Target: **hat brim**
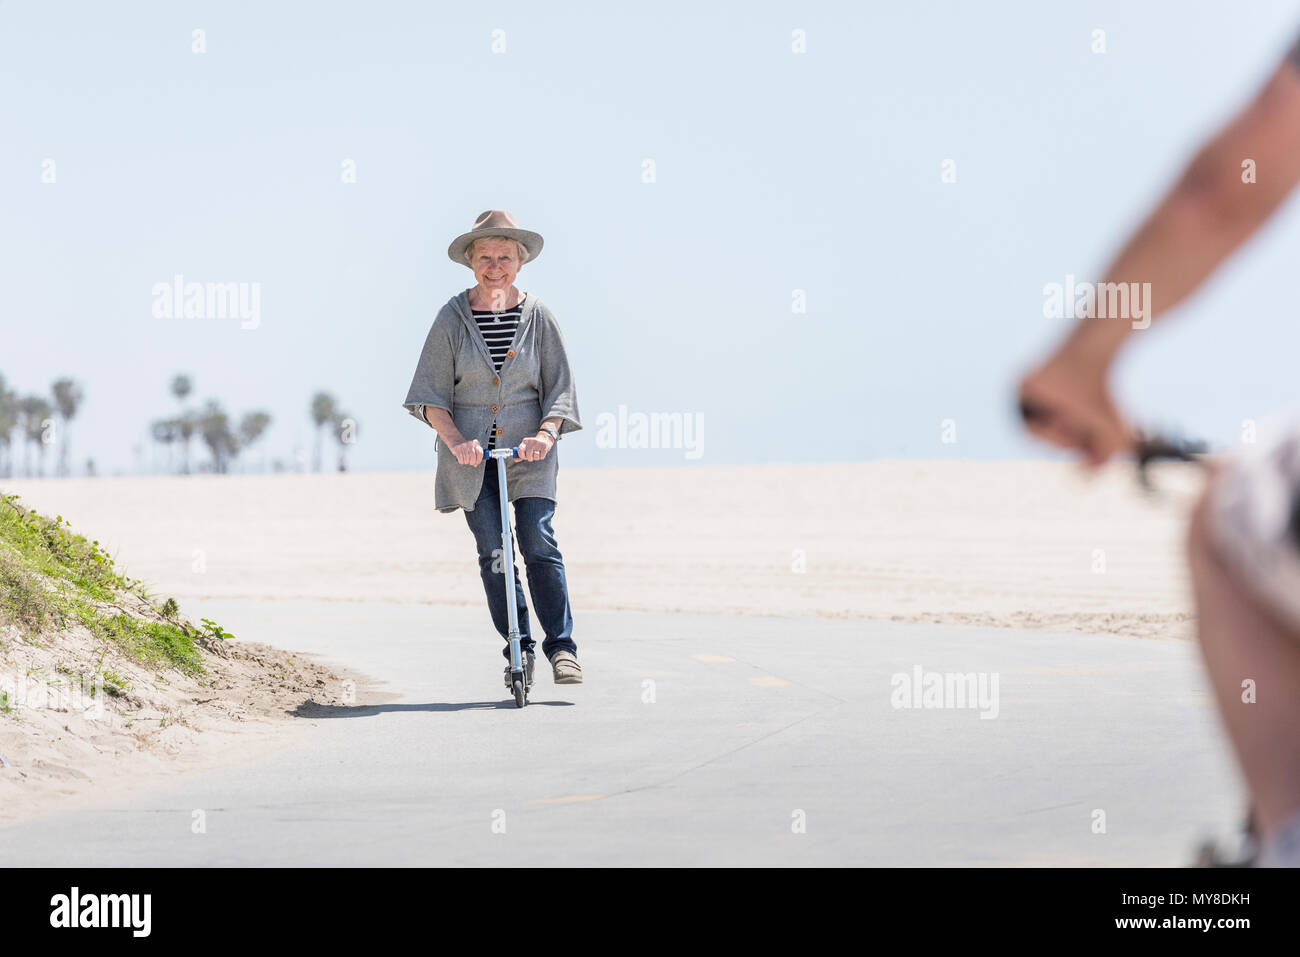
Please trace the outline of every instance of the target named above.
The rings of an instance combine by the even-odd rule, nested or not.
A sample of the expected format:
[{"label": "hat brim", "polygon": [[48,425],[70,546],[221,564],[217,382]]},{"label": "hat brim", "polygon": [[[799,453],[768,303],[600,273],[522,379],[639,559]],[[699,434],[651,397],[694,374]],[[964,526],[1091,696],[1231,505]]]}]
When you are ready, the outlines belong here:
[{"label": "hat brim", "polygon": [[543,247],[543,237],[538,233],[523,229],[504,227],[495,227],[469,231],[459,236],[448,246],[448,256],[452,261],[469,268],[473,268],[466,258],[466,252],[475,240],[491,238],[507,238],[519,241],[528,250],[528,259],[525,261],[530,263],[538,257]]}]

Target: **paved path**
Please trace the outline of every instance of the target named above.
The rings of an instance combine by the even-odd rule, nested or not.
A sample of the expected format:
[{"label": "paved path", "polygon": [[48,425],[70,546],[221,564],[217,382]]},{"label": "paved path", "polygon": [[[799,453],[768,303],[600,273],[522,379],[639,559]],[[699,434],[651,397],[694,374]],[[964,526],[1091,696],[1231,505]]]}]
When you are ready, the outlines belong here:
[{"label": "paved path", "polygon": [[[1191,644],[1089,635],[826,619],[582,613],[577,634],[587,683],[556,687],[540,666],[532,706],[518,712],[502,683],[483,608],[393,604],[191,601],[186,611],[215,619],[241,638],[321,654],[387,682],[385,703],[314,714],[306,743],[242,766],[183,777],[132,806],[111,803],[0,829],[0,862],[9,865],[483,865],[502,864],[717,865],[1186,864],[1195,839],[1236,819],[1241,795]],[[983,720],[974,709],[895,709],[891,676],[925,671],[998,674],[998,717]],[[207,833],[190,833],[193,810],[207,811]],[[1106,834],[1093,834],[1093,810],[1104,810]]]}]

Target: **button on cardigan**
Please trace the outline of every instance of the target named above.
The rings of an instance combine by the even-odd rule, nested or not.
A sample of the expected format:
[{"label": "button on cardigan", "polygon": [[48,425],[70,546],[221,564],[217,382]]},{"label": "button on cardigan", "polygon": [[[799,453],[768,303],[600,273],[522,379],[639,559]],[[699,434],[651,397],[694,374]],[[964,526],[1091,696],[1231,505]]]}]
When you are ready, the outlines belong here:
[{"label": "button on cardigan", "polygon": [[[423,405],[447,410],[466,441],[476,438],[486,450],[493,417],[502,433],[497,438],[497,448],[516,447],[523,438],[535,436],[545,418],[560,418],[560,435],[582,429],[571,366],[555,315],[534,294],[523,294],[522,312],[511,350],[497,374],[488,347],[472,315],[467,289],[452,298],[440,309],[427,336],[403,407],[423,422]],[[485,459],[476,466],[462,466],[444,443],[436,438],[435,508],[447,514],[459,508],[472,511],[482,488],[486,466],[497,467],[495,461]],[[505,460],[509,500],[532,496],[557,500],[558,444],[540,461]]]}]

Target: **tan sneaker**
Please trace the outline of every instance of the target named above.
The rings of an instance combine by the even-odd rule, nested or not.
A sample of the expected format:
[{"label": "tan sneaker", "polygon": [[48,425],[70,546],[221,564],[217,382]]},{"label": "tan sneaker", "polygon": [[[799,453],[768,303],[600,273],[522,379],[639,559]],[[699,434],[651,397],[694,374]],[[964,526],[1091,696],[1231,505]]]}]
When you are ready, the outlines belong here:
[{"label": "tan sneaker", "polygon": [[565,651],[560,651],[549,659],[553,669],[554,684],[582,684],[582,673],[581,668],[576,658],[572,653]]}]

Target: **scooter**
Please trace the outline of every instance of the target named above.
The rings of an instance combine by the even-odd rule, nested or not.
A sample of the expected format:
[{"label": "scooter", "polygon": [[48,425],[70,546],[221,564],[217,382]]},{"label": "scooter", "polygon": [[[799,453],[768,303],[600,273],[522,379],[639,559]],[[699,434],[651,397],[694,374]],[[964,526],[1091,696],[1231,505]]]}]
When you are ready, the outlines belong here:
[{"label": "scooter", "polygon": [[511,685],[517,709],[527,705],[531,681],[523,660],[517,610],[515,599],[514,554],[511,528],[505,464],[506,459],[518,459],[518,447],[484,450],[485,459],[496,459],[498,464],[498,483],[502,521],[502,552],[506,586]]}]

